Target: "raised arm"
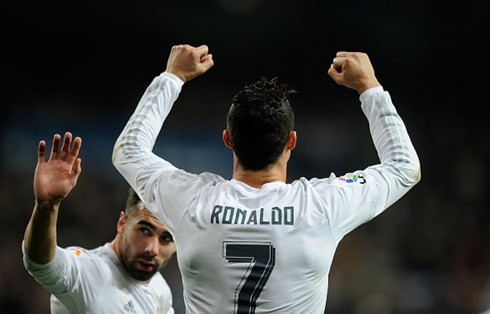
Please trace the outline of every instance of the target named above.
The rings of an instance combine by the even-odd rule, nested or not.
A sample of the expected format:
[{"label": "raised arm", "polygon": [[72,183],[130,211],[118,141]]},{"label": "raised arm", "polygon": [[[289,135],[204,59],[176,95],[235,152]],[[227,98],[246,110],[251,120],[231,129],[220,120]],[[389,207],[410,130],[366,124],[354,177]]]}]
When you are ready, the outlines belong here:
[{"label": "raised arm", "polygon": [[[151,211],[154,200],[151,196],[146,197],[145,193],[146,183],[152,174],[167,167],[172,167],[170,164],[152,153],[153,147],[163,124],[179,94],[184,83],[204,73],[214,65],[212,55],[208,53],[208,47],[204,45],[195,47],[188,45],[173,46],[168,59],[166,71],[153,80],[140,100],[136,109],[118,138],[115,145],[112,158],[113,164],[143,200]],[[158,218],[162,218],[158,213],[154,213]]]},{"label": "raised arm", "polygon": [[77,137],[73,140],[70,132],[65,133],[63,144],[60,150],[61,140],[61,135],[55,134],[49,160],[45,162],[46,148],[46,141],[40,141],[38,149],[38,160],[33,182],[35,198],[35,203],[32,215],[25,232],[24,241],[24,247],[31,260],[40,264],[45,264],[49,262],[53,259],[57,245],[56,228],[58,213],[61,202],[71,191],[75,186],[81,171],[81,160],[78,156],[82,142],[81,138]]},{"label": "raised arm", "polygon": [[376,148],[382,164],[391,166],[398,171],[400,182],[395,182],[405,186],[414,186],[420,179],[420,164],[415,150],[412,144],[405,126],[390,98],[389,94],[382,87],[376,78],[372,64],[367,54],[358,52],[346,52],[342,51],[337,53],[329,70],[328,74],[339,84],[355,90],[361,95],[362,108],[369,122],[371,134]]},{"label": "raised arm", "polygon": [[[373,165],[364,170],[341,177],[337,181],[344,198],[343,202],[345,206],[340,210],[331,212],[330,220],[335,227],[335,231],[339,239],[359,225],[375,217],[398,200],[414,186],[421,179],[420,163],[405,126],[394,105],[388,92],[384,90],[376,78],[373,67],[367,54],[356,52],[339,52],[333,60],[328,73],[337,83],[357,91],[360,95],[361,107],[369,122],[369,126],[372,138],[380,160],[380,164]],[[348,181],[349,176],[355,177],[354,184],[343,184]]]}]

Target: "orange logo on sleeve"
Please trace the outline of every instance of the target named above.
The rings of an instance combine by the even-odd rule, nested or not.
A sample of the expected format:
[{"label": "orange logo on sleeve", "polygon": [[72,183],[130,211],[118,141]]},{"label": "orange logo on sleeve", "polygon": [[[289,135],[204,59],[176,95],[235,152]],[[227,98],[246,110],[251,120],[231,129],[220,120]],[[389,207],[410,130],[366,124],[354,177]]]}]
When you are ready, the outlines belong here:
[{"label": "orange logo on sleeve", "polygon": [[78,258],[81,254],[81,251],[77,249],[72,249],[73,254],[77,256]]}]

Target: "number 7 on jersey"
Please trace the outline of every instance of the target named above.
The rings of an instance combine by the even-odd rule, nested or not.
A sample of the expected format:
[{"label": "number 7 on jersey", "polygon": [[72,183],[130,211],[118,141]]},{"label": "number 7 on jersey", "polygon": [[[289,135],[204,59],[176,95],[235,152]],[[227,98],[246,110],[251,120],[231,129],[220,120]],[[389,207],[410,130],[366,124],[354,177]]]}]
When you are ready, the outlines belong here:
[{"label": "number 7 on jersey", "polygon": [[238,285],[235,291],[235,297],[234,301],[235,305],[234,313],[241,314],[251,314],[255,313],[256,306],[256,302],[270,276],[275,264],[275,249],[270,242],[256,242],[234,241],[223,241],[223,257],[227,259],[229,263],[243,263],[247,264],[246,271]]}]

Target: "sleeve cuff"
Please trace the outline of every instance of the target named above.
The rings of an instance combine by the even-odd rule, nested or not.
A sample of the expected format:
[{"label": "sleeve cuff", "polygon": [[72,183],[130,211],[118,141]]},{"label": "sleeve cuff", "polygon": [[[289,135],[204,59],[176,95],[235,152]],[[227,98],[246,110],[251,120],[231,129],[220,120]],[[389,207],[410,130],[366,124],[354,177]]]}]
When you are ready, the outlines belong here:
[{"label": "sleeve cuff", "polygon": [[32,260],[25,249],[24,245],[24,241],[22,241],[22,249],[24,265],[30,270],[34,271],[37,270],[41,270],[49,268],[53,264],[54,264],[56,259],[60,257],[59,256],[60,252],[58,252],[60,248],[56,246],[55,254],[52,260],[47,263],[43,264],[38,263]]},{"label": "sleeve cuff", "polygon": [[162,77],[165,77],[174,82],[177,86],[182,87],[184,85],[184,81],[181,79],[176,75],[172,73],[166,71],[161,74]]},{"label": "sleeve cuff", "polygon": [[379,92],[383,92],[384,90],[385,89],[381,86],[376,86],[378,87],[375,87],[368,89],[361,94],[359,98],[362,104],[362,102],[363,102],[369,97],[373,94]]}]

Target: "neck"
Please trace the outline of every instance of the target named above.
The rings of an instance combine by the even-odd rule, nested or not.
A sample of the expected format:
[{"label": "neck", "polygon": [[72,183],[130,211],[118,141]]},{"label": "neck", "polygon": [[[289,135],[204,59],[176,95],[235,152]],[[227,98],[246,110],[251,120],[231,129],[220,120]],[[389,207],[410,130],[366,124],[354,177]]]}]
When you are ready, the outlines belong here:
[{"label": "neck", "polygon": [[281,159],[274,164],[264,169],[256,171],[248,170],[243,169],[243,168],[237,159],[235,159],[234,164],[233,179],[244,183],[252,187],[257,188],[261,188],[265,184],[273,182],[286,182],[286,174],[287,172],[286,163]]},{"label": "neck", "polygon": [[110,244],[111,247],[114,251],[119,260],[122,262],[121,258],[120,247],[120,238],[121,237],[117,236],[116,237]]}]

